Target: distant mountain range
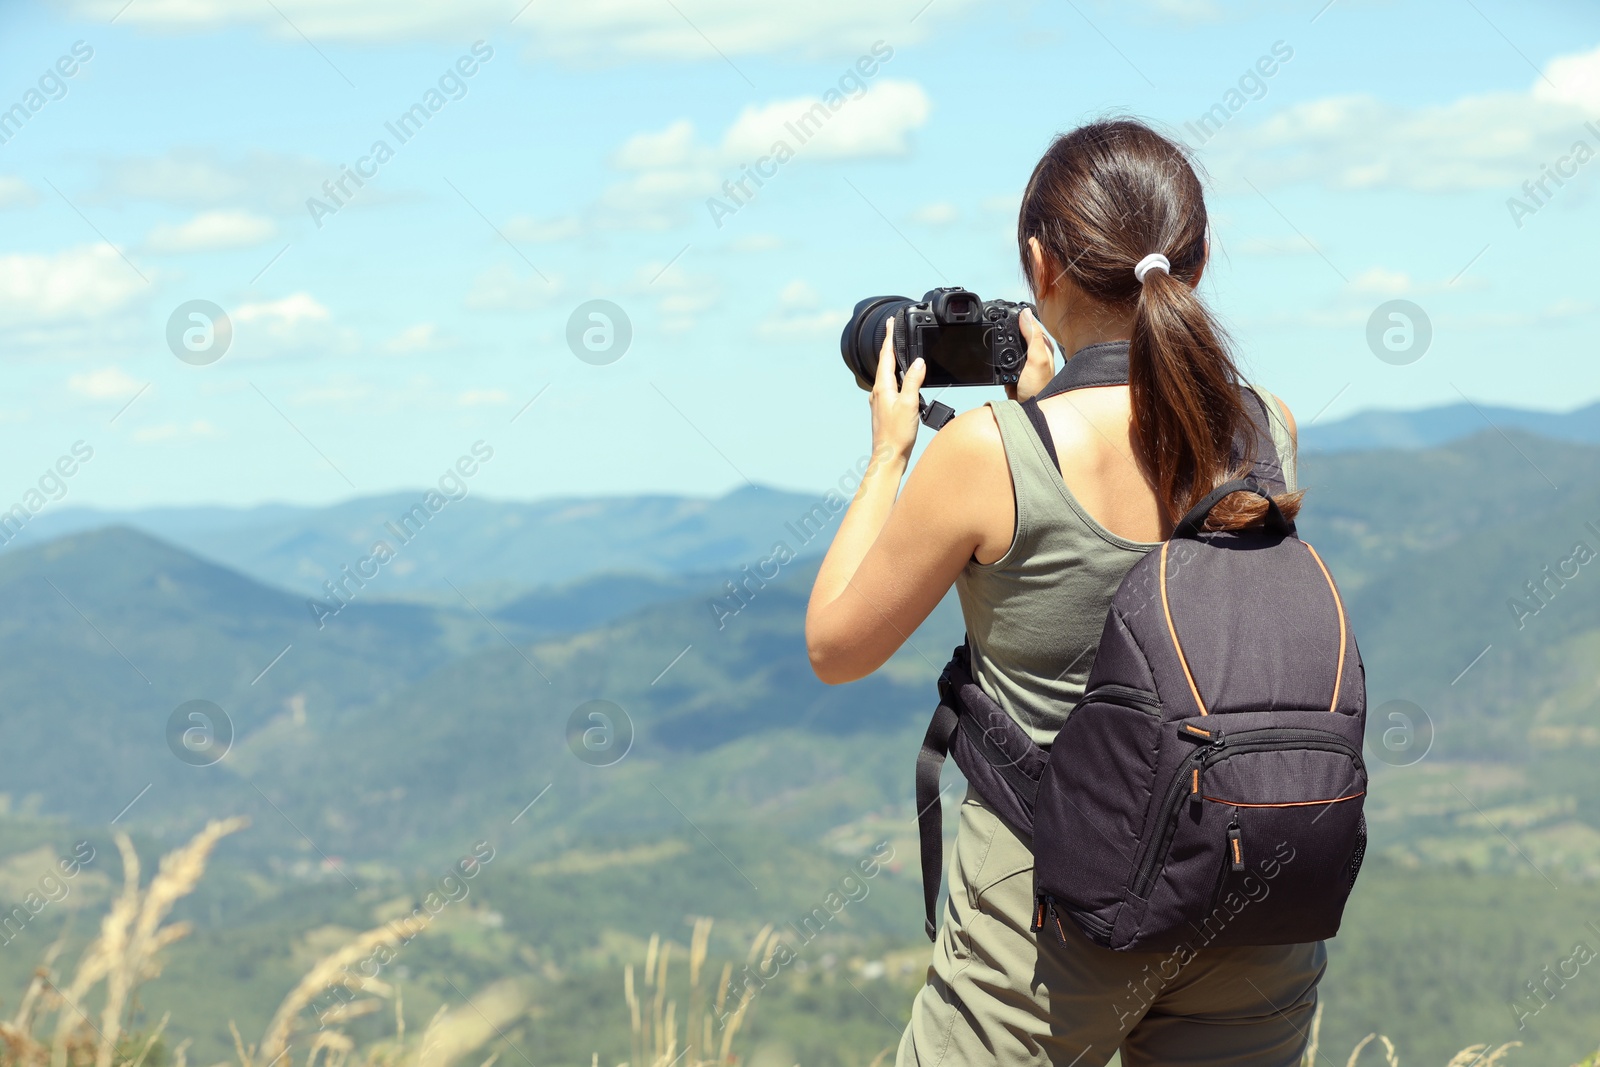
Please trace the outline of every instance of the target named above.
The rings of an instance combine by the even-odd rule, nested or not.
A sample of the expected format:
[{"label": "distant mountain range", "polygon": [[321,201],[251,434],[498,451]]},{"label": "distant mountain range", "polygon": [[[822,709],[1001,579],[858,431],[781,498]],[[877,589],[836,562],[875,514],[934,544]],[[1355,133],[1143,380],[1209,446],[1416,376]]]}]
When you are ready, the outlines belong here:
[{"label": "distant mountain range", "polygon": [[[466,522],[448,534],[486,559],[444,559],[444,577],[498,581],[498,599],[397,603],[381,574],[320,628],[305,598],[126,526],[90,530],[0,554],[0,687],[7,696],[0,751],[27,754],[5,776],[11,803],[101,824],[139,796],[126,821],[153,829],[188,824],[198,810],[254,810],[263,848],[308,837],[331,854],[358,857],[462,837],[487,818],[507,819],[553,782],[541,818],[570,835],[625,824],[644,832],[682,819],[722,819],[813,837],[863,811],[884,811],[905,793],[914,735],[930,704],[932,681],[962,629],[950,598],[883,671],[847,687],[821,686],[805,664],[802,616],[815,559],[791,562],[776,579],[745,585],[736,614],[711,609],[776,537],[798,542],[790,525],[808,502],[799,495],[750,488],[715,501],[629,500],[561,501],[530,523],[535,507],[481,504],[484,517],[521,515],[524,533],[495,547]],[[1599,709],[1592,677],[1600,614],[1591,565],[1570,563],[1577,540],[1599,550],[1600,448],[1506,431],[1426,450],[1306,456],[1304,531],[1339,577],[1361,642],[1379,735],[1392,726],[1378,706],[1399,697],[1424,707],[1439,727],[1435,756],[1544,766],[1536,780],[1582,800],[1558,813],[1566,864],[1600,862],[1600,812],[1587,761],[1600,738],[1587,723]],[[235,750],[216,767],[188,767],[167,749],[172,710],[191,699],[215,700],[233,718]],[[572,715],[595,698],[622,707],[636,732],[628,759],[602,774],[573,755]],[[496,580],[491,560],[517,556],[519,571]],[[1507,608],[1514,597],[1530,605],[1525,621]],[[1544,567],[1562,567],[1564,585],[1545,578]],[[524,561],[562,555],[545,568]]]},{"label": "distant mountain range", "polygon": [[1553,439],[1585,443],[1600,443],[1600,402],[1564,414],[1462,403],[1412,411],[1366,411],[1322,425],[1299,425],[1302,452],[1337,452],[1378,449],[1414,449],[1435,447],[1488,430],[1519,430]]},{"label": "distant mountain range", "polygon": [[821,529],[837,517],[823,509],[813,514],[822,497],[748,486],[716,499],[679,496],[592,497],[517,502],[468,497],[428,513],[422,491],[361,498],[325,507],[268,505],[250,508],[174,507],[116,511],[76,507],[44,512],[32,519],[8,542],[1,556],[69,534],[114,525],[127,525],[264,582],[310,597],[328,598],[327,581],[350,585],[344,570],[359,571],[379,539],[395,551],[362,593],[365,598],[416,598],[446,600],[460,608],[459,590],[481,606],[496,606],[533,588],[560,584],[606,572],[624,572],[664,577],[719,569],[735,576],[741,566],[770,556],[774,541],[782,537],[799,557],[822,552],[832,535]]},{"label": "distant mountain range", "polygon": [[[130,526],[221,565],[305,597],[328,598],[327,581],[351,586],[344,568],[356,569],[380,538],[396,553],[360,595],[365,599],[415,599],[462,608],[462,596],[487,611],[535,593],[509,616],[537,630],[551,632],[541,614],[554,609],[566,624],[581,617],[549,601],[561,584],[584,583],[577,593],[591,609],[599,602],[644,606],[678,589],[685,574],[730,579],[744,565],[769,556],[775,540],[783,539],[799,558],[815,557],[827,546],[835,516],[817,509],[822,496],[747,486],[717,499],[659,495],[553,499],[522,502],[466,497],[430,514],[421,508],[424,492],[386,494],[317,508],[275,504],[246,508],[191,506],[112,511],[70,507],[44,511],[17,531],[8,525],[0,556],[70,534],[115,525]],[[1302,450],[1307,456],[1378,449],[1415,450],[1438,447],[1470,436],[1520,430],[1554,440],[1600,444],[1600,403],[1564,414],[1460,404],[1410,412],[1366,412],[1324,425],[1301,425]],[[606,574],[640,576],[605,586],[588,584]]]}]

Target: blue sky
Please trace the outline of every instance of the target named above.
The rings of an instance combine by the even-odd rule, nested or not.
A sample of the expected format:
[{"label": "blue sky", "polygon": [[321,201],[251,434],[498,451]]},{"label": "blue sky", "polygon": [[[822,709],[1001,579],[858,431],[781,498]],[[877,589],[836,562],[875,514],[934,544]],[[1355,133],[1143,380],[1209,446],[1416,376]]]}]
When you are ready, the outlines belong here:
[{"label": "blue sky", "polygon": [[[1303,420],[1472,400],[1558,410],[1598,398],[1595,162],[1576,162],[1576,141],[1600,151],[1600,8],[1573,0],[1452,0],[1429,3],[1167,0],[1043,3],[682,0],[381,2],[377,0],[73,0],[0,4],[0,109],[23,105],[0,145],[0,327],[10,388],[0,400],[0,496],[8,507],[80,439],[95,450],[51,507],[327,501],[431,483],[480,439],[496,449],[473,490],[505,498],[648,492],[716,494],[751,482],[812,490],[834,483],[867,448],[867,405],[837,357],[837,330],[858,297],[959,283],[988,296],[1023,297],[1012,232],[1020,186],[1053,133],[1109,113],[1139,114],[1192,143],[1208,172],[1215,249],[1204,291],[1233,333],[1248,373],[1284,397]],[[737,211],[715,219],[706,202],[843,78],[840,107]],[[1372,310],[1390,299],[1410,299],[1428,314],[1434,337],[1424,358],[1398,367],[1375,358],[1365,339]],[[168,318],[191,299],[221,306],[234,328],[226,355],[203,366],[177,359],[167,342]],[[573,310],[596,298],[622,307],[632,326],[627,353],[603,366],[577,359],[566,340]],[[358,165],[371,176],[336,204],[322,187]],[[427,122],[403,143],[385,125],[421,102]],[[1185,125],[1219,103],[1228,120],[1203,143]],[[1292,54],[1230,101],[1228,93],[1275,48]],[[1520,187],[1558,164],[1570,176],[1530,201]],[[987,397],[972,389],[945,399],[967,408]]]}]

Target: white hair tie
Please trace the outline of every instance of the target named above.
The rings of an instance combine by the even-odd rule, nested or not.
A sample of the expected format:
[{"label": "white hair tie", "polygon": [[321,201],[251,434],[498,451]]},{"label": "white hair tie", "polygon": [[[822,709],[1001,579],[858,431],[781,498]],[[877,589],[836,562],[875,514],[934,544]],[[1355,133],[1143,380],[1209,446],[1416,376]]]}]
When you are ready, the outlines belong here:
[{"label": "white hair tie", "polygon": [[1158,270],[1170,274],[1170,261],[1161,253],[1152,253],[1141,259],[1134,268],[1133,272],[1140,285],[1144,284],[1147,273],[1152,270]]}]

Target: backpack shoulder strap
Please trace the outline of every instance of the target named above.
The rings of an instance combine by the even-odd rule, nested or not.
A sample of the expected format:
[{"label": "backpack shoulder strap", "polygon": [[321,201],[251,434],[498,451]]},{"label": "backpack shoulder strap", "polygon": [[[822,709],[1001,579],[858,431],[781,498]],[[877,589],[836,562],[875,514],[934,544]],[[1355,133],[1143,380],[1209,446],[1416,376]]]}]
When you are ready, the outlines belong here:
[{"label": "backpack shoulder strap", "polygon": [[1022,403],[1021,406],[1039,438],[1053,465],[1059,469],[1060,465],[1059,459],[1047,421],[1040,408],[1037,396]]},{"label": "backpack shoulder strap", "polygon": [[943,867],[941,771],[947,756],[953,755],[971,787],[995,812],[1020,830],[1031,835],[1035,802],[1047,755],[1010,716],[984,694],[971,677],[969,648],[964,644],[956,648],[939,679],[940,702],[928,727],[917,759],[916,780],[917,817],[925,906],[925,931],[933,941],[937,932],[936,912]]},{"label": "backpack shoulder strap", "polygon": [[1259,387],[1247,383],[1240,389],[1246,410],[1255,429],[1255,452],[1252,476],[1274,495],[1295,490],[1295,460],[1292,441],[1274,398]]},{"label": "backpack shoulder strap", "polygon": [[955,710],[941,700],[925,735],[917,760],[915,788],[922,878],[925,902],[925,930],[930,940],[935,940],[937,930],[936,915],[942,872],[942,811],[940,781],[941,770],[949,750],[950,740],[957,727],[958,716]]}]

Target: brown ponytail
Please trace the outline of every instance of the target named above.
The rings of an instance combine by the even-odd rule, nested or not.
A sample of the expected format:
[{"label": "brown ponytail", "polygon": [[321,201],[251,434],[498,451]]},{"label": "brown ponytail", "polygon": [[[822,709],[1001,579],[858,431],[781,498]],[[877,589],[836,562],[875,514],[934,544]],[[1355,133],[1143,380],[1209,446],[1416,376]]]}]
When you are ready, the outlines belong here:
[{"label": "brown ponytail", "polygon": [[[1201,186],[1182,148],[1139,122],[1123,120],[1090,124],[1056,138],[1035,169],[1023,197],[1017,233],[1024,267],[1036,292],[1050,279],[1031,278],[1030,238],[1038,238],[1050,264],[1094,300],[1135,313],[1128,355],[1134,444],[1169,520],[1175,522],[1214,486],[1251,470],[1255,432],[1241,397],[1242,382],[1225,337],[1193,288],[1205,261],[1206,213]],[[1207,528],[1236,529],[1261,523],[1267,506],[1259,497],[1239,492],[1224,499],[1213,511]],[[1151,252],[1168,258],[1171,272],[1149,269],[1141,285],[1133,267]],[[1275,498],[1287,518],[1298,512],[1300,493]]]}]

